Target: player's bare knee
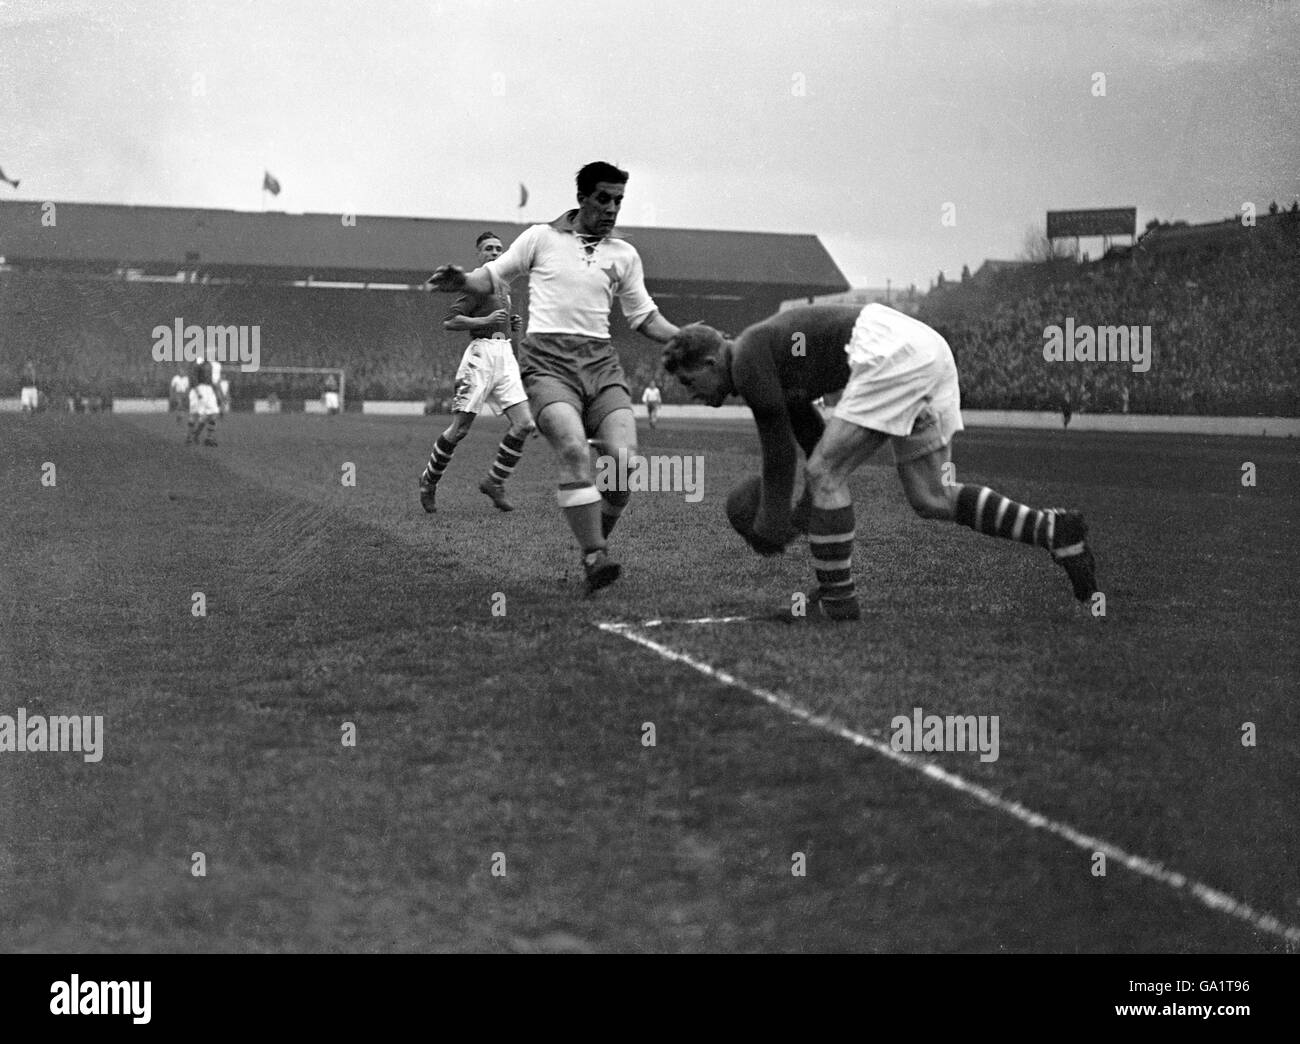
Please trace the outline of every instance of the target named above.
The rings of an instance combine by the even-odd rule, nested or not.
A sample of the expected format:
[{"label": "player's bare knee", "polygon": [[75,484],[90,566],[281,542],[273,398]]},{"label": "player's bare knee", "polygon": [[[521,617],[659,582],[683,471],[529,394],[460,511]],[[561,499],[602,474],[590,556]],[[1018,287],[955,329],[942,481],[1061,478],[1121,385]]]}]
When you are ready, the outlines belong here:
[{"label": "player's bare knee", "polygon": [[518,424],[512,425],[508,433],[516,439],[525,439],[531,437],[533,433],[537,430],[536,424],[530,419],[526,421]]},{"label": "player's bare knee", "polygon": [[555,444],[555,449],[560,458],[562,465],[576,472],[581,472],[590,465],[590,455],[588,443],[584,440],[565,438]]},{"label": "player's bare knee", "polygon": [[814,494],[824,496],[839,492],[840,488],[845,484],[847,477],[829,461],[823,457],[816,455],[808,461],[806,472],[807,481]]}]

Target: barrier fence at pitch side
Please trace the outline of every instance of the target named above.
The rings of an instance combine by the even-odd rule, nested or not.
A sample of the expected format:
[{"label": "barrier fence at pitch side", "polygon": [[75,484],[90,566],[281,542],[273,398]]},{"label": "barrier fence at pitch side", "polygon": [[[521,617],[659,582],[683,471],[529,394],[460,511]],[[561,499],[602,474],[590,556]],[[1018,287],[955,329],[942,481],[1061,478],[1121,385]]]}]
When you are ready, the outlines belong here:
[{"label": "barrier fence at pitch side", "polygon": [[[1300,438],[1300,418],[1274,417],[1220,417],[1073,413],[1067,429],[1071,431],[1185,434]],[[1064,427],[1062,414],[1057,411],[965,410],[962,415],[967,428],[1057,430]],[[665,421],[678,420],[748,421],[752,415],[746,406],[664,405],[658,416]],[[379,416],[420,416],[425,414],[427,404],[422,401],[369,401],[360,402],[360,413]],[[168,409],[168,398],[119,398],[112,401],[111,410],[118,413],[165,413]],[[320,397],[302,400],[302,413],[326,413]],[[0,398],[0,412],[18,412],[21,407],[19,398]],[[254,401],[254,413],[274,413],[267,400]],[[634,408],[635,416],[646,417],[646,407],[637,403]],[[354,400],[349,406],[349,412],[355,411],[357,405]]]}]

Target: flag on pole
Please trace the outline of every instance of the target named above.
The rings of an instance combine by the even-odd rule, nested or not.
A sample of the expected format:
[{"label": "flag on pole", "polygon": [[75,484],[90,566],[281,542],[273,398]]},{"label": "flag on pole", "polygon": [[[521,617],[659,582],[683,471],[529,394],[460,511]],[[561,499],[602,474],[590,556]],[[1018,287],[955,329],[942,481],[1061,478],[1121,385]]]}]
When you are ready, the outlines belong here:
[{"label": "flag on pole", "polygon": [[281,184],[268,172],[264,172],[263,190],[278,196],[281,190]]},{"label": "flag on pole", "polygon": [[526,187],[522,182],[519,186],[520,190],[520,200],[518,206],[522,209],[528,203],[528,191]]},{"label": "flag on pole", "polygon": [[4,174],[3,169],[0,169],[0,180],[12,186],[16,190],[19,186],[19,181],[15,179],[10,179]]}]

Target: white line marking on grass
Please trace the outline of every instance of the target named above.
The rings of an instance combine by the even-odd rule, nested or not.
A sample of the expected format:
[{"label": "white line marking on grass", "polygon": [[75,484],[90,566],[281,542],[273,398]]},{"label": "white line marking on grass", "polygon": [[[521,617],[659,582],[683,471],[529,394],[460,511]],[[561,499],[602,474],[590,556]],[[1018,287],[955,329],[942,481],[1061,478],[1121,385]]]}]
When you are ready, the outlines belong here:
[{"label": "white line marking on grass", "polygon": [[1230,895],[1144,857],[1133,855],[1110,843],[1052,819],[914,755],[894,750],[886,743],[853,730],[829,716],[816,714],[786,696],[749,684],[723,670],[672,649],[639,633],[634,624],[598,623],[600,630],[626,638],[671,661],[686,664],[716,682],[743,690],[795,718],[872,751],[1016,819],[1030,827],[1054,834],[1088,853],[1099,852],[1136,873],[1186,893],[1209,908],[1247,922],[1255,928],[1283,938],[1292,943],[1300,943],[1300,927],[1288,925],[1271,914],[1262,913]]},{"label": "white line marking on grass", "polygon": [[[746,616],[734,616],[732,617],[711,617],[682,619],[684,618],[666,618],[643,621],[639,626],[644,627],[655,627],[672,624],[693,625],[718,624],[725,624],[741,622],[752,622],[758,618]],[[602,628],[613,631],[619,631],[634,625],[628,624],[600,624]]]}]

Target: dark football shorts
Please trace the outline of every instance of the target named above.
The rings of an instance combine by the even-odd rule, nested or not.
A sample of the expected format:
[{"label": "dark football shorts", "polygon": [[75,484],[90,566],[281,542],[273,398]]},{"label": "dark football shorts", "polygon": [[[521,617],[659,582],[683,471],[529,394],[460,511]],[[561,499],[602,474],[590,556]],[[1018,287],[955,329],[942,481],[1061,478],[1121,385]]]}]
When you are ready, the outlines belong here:
[{"label": "dark football shorts", "polygon": [[521,343],[518,357],[521,375],[534,417],[539,417],[546,407],[557,402],[570,403],[582,418],[587,435],[594,436],[605,417],[619,409],[632,409],[632,400],[626,377],[610,341],[566,334],[539,333],[526,336]]}]

